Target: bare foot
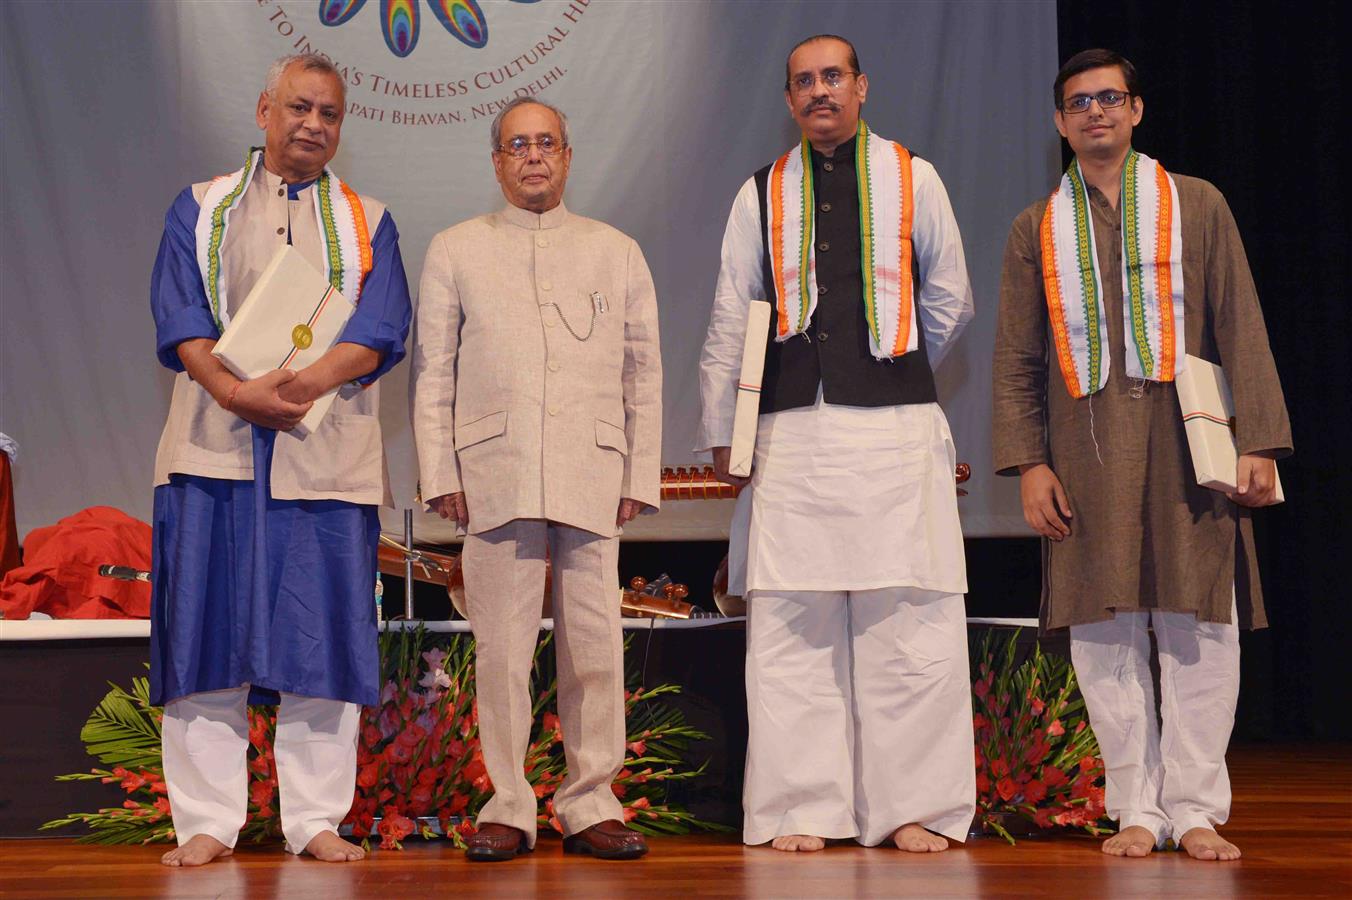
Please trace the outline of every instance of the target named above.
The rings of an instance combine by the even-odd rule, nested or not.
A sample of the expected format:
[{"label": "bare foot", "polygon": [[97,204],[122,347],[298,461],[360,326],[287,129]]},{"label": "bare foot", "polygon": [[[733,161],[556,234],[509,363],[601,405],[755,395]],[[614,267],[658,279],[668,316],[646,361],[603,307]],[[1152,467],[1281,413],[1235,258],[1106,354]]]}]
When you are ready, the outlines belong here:
[{"label": "bare foot", "polygon": [[161,858],[162,865],[174,867],[192,867],[201,866],[218,859],[231,856],[233,851],[216,839],[206,834],[199,834],[194,836],[181,846],[164,854]]},{"label": "bare foot", "polygon": [[362,860],[366,855],[365,851],[359,846],[346,841],[333,831],[322,831],[312,839],[305,847],[305,852],[319,860],[329,862],[344,862]]},{"label": "bare foot", "polygon": [[1103,853],[1118,857],[1142,858],[1148,856],[1154,848],[1156,843],[1155,837],[1147,828],[1138,825],[1127,827],[1103,842],[1101,849]]},{"label": "bare foot", "polygon": [[892,838],[897,847],[902,850],[919,853],[932,852],[940,852],[948,849],[948,840],[942,836],[929,832],[922,826],[916,823],[911,823],[902,826],[893,833]]},{"label": "bare foot", "polygon": [[1238,847],[1224,839],[1212,829],[1203,827],[1195,827],[1187,831],[1178,843],[1193,859],[1213,861],[1231,861],[1241,858],[1241,852]]},{"label": "bare foot", "polygon": [[822,838],[811,835],[799,835],[795,834],[776,837],[771,844],[774,849],[789,852],[809,852],[820,851],[824,849],[825,844]]}]

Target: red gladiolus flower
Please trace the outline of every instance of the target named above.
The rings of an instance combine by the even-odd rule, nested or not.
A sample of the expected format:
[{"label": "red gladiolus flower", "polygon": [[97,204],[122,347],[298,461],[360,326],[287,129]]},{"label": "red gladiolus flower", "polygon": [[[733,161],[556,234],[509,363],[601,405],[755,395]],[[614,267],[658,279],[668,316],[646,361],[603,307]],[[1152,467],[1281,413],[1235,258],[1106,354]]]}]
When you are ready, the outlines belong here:
[{"label": "red gladiolus flower", "polygon": [[465,819],[458,824],[457,831],[463,836],[467,836],[476,833],[477,829],[473,821],[468,819]]},{"label": "red gladiolus flower", "polygon": [[1008,801],[1012,799],[1018,792],[1018,786],[1010,777],[1004,777],[999,780],[996,785],[997,792],[1003,800]]},{"label": "red gladiolus flower", "polygon": [[380,743],[382,737],[378,728],[373,725],[367,724],[362,731],[362,738],[365,745],[369,747],[373,747]]},{"label": "red gladiolus flower", "polygon": [[146,779],[140,775],[119,767],[114,773],[124,775],[120,784],[123,789],[129,793],[139,789],[146,784]]},{"label": "red gladiolus flower", "polygon": [[645,809],[649,808],[651,804],[649,798],[645,797],[640,797],[631,803],[629,806],[636,809]]},{"label": "red gladiolus flower", "polygon": [[409,801],[414,811],[420,814],[425,814],[430,807],[432,802],[432,792],[430,788],[424,785],[420,785],[411,791]]},{"label": "red gladiolus flower", "polygon": [[1078,734],[1084,730],[1087,726],[1087,720],[1082,720],[1076,725],[1075,733]]},{"label": "red gladiolus flower", "polygon": [[1026,801],[1035,805],[1043,801],[1047,795],[1047,788],[1044,782],[1034,779],[1028,782],[1024,787],[1024,796]]},{"label": "red gladiolus flower", "polygon": [[1034,815],[1034,823],[1040,828],[1051,828],[1053,824],[1051,809],[1040,808],[1035,810]]},{"label": "red gladiolus flower", "polygon": [[976,777],[976,787],[979,794],[984,795],[990,791],[991,785],[990,779],[985,772],[979,772]]},{"label": "red gladiolus flower", "polygon": [[973,691],[978,698],[984,699],[988,695],[990,688],[989,680],[983,679],[977,681],[973,687]]},{"label": "red gladiolus flower", "polygon": [[1047,727],[1047,734],[1050,736],[1060,736],[1065,734],[1065,729],[1060,720],[1056,719]]},{"label": "red gladiolus flower", "polygon": [[1079,767],[1081,772],[1086,773],[1091,772],[1100,765],[1100,761],[1095,758],[1090,756],[1085,756],[1079,762]]},{"label": "red gladiolus flower", "polygon": [[464,811],[468,805],[468,796],[457,792],[453,792],[446,808],[451,815],[457,815]]},{"label": "red gladiolus flower", "polygon": [[640,740],[627,744],[627,748],[637,756],[642,756],[646,751],[646,741]]},{"label": "red gladiolus flower", "polygon": [[1000,778],[1008,775],[1010,771],[1009,765],[1003,757],[998,757],[992,761],[991,767],[993,774]]},{"label": "red gladiolus flower", "polygon": [[625,808],[623,811],[624,821],[629,822],[636,818],[638,814],[638,811],[632,808]]},{"label": "red gladiolus flower", "polygon": [[360,788],[369,790],[375,786],[379,779],[379,774],[380,764],[378,760],[370,763],[364,766],[360,769],[356,779],[356,783]]},{"label": "red gladiolus flower", "polygon": [[382,838],[381,849],[393,849],[399,847],[402,839],[412,833],[415,827],[413,821],[405,816],[387,808],[380,824],[377,829]]},{"label": "red gladiolus flower", "polygon": [[627,786],[619,783],[614,783],[611,785],[612,791],[617,798],[623,798],[627,792]]},{"label": "red gladiolus flower", "polygon": [[255,806],[262,807],[270,805],[274,796],[275,786],[270,780],[256,780],[250,785],[249,792],[249,796],[251,801]]},{"label": "red gladiolus flower", "polygon": [[166,797],[161,797],[155,801],[154,808],[159,811],[160,815],[163,817],[171,816],[171,810],[169,802]]},{"label": "red gladiolus flower", "polygon": [[1068,783],[1069,780],[1066,774],[1059,768],[1052,766],[1045,766],[1042,771],[1042,779],[1050,790]]},{"label": "red gladiolus flower", "polygon": [[412,749],[407,745],[396,740],[387,747],[384,752],[385,756],[392,762],[399,764],[408,764],[412,759]]},{"label": "red gladiolus flower", "polygon": [[975,713],[973,719],[973,726],[975,730],[980,730],[989,727],[989,722],[985,716],[980,713]]},{"label": "red gladiolus flower", "polygon": [[1039,698],[1033,698],[1031,705],[1031,708],[1034,714],[1041,715],[1045,708],[1045,703]]}]

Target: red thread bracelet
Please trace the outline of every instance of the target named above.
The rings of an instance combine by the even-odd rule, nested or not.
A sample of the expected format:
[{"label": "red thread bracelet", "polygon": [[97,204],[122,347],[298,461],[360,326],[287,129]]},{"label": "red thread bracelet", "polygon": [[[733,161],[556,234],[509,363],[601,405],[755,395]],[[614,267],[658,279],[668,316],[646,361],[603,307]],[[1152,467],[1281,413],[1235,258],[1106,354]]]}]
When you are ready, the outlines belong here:
[{"label": "red thread bracelet", "polygon": [[237,393],[244,382],[240,380],[236,384],[229,393],[223,405],[226,411],[231,411],[232,409],[233,402]]}]

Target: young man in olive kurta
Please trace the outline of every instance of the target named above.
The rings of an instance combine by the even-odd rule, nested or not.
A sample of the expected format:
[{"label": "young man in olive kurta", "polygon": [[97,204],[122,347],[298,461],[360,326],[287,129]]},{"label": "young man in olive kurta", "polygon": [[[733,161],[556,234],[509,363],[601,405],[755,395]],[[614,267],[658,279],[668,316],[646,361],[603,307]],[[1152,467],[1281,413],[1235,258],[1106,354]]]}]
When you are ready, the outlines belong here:
[{"label": "young man in olive kurta", "polygon": [[[1238,692],[1238,627],[1265,627],[1249,509],[1275,502],[1275,459],[1291,453],[1290,428],[1257,297],[1237,229],[1223,197],[1209,182],[1168,172],[1131,148],[1131,132],[1144,113],[1133,66],[1115,53],[1092,49],[1069,59],[1054,82],[1055,124],[1077,155],[1057,192],[1027,208],[1013,223],[1004,261],[994,369],[994,457],[999,474],[1020,474],[1024,518],[1045,539],[1041,627],[1070,629],[1072,657],[1107,770],[1106,806],[1121,828],[1102,848],[1112,855],[1143,857],[1171,837],[1197,859],[1236,860],[1239,850],[1214,832],[1229,817],[1230,791],[1224,759]],[[1222,364],[1233,390],[1239,489],[1230,495],[1197,486],[1172,378],[1187,353]],[[1143,217],[1136,216],[1138,174],[1166,198]],[[1079,211],[1079,238],[1059,237],[1053,223],[1055,209]],[[1151,672],[1149,623],[1158,645],[1163,723],[1160,727]],[[1141,222],[1165,235],[1132,256]],[[1155,284],[1164,314],[1149,315],[1150,286],[1138,305],[1141,282]],[[1069,240],[1080,240],[1084,255],[1064,252]],[[1124,307],[1124,263],[1128,267],[1130,302]],[[1169,240],[1171,198],[1178,223]],[[1081,381],[1087,363],[1101,376]],[[1151,362],[1151,341],[1165,351]]]}]

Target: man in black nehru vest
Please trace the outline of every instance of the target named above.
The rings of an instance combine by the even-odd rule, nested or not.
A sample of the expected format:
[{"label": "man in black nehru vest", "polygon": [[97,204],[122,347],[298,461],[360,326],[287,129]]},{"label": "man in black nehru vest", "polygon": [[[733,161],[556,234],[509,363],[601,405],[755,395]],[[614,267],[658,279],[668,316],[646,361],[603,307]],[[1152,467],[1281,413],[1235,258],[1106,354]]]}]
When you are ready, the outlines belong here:
[{"label": "man in black nehru vest", "polygon": [[721,270],[701,366],[703,415],[698,449],[711,449],[720,479],[745,484],[728,473],[736,393],[749,302],[763,298],[773,303],[750,492],[733,533],[733,556],[743,556],[749,612],[747,678],[749,726],[744,841],[790,851],[820,850],[830,838],[853,838],[868,846],[888,842],[912,852],[939,851],[964,838],[973,816],[975,792],[965,617],[965,568],[954,481],[955,453],[946,420],[938,405],[932,371],[973,312],[960,235],[943,185],[931,164],[873,133],[859,115],[869,89],[852,44],[840,37],[819,34],[795,46],[788,59],[784,98],[803,135],[800,144],[746,181],[734,202],[724,238]]}]

